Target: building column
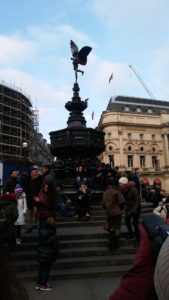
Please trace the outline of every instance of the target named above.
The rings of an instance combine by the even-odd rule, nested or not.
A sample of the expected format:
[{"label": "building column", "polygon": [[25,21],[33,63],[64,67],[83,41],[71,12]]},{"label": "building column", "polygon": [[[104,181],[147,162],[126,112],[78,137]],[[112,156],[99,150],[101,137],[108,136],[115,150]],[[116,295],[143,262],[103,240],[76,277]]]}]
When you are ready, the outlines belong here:
[{"label": "building column", "polygon": [[122,130],[120,130],[118,131],[119,137],[119,142],[120,156],[120,165],[124,165],[124,161],[123,146],[123,141],[122,134]]},{"label": "building column", "polygon": [[165,148],[164,146],[165,152],[165,157],[166,165],[168,168],[169,164],[169,149],[168,138],[168,134],[165,133],[164,136],[164,144]]}]

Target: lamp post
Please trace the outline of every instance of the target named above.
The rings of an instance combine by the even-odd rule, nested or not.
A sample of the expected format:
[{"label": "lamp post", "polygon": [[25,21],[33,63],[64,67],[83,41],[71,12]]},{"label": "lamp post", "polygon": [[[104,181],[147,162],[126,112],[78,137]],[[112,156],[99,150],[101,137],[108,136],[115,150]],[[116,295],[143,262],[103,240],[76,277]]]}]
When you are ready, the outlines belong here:
[{"label": "lamp post", "polygon": [[22,144],[23,156],[23,165],[24,169],[26,166],[26,159],[28,147],[28,143],[27,142],[23,142]]}]

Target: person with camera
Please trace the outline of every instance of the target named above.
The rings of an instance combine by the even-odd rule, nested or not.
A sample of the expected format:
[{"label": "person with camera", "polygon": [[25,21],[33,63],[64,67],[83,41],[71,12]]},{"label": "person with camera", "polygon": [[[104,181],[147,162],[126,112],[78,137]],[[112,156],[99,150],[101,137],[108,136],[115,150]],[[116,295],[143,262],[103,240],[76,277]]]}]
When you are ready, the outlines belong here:
[{"label": "person with camera", "polygon": [[152,211],[157,215],[158,215],[162,218],[165,223],[169,225],[169,195],[165,198],[163,198],[161,202],[159,202],[158,206]]}]

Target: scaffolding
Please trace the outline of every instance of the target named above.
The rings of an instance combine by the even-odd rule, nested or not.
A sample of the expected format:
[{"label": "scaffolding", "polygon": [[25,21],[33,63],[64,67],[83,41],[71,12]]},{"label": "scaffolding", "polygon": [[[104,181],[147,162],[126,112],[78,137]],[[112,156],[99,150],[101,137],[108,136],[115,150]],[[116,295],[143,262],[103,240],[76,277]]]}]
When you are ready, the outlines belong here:
[{"label": "scaffolding", "polygon": [[29,144],[30,137],[30,133],[34,130],[32,119],[32,114],[31,109],[32,105],[29,98],[19,91],[3,84],[0,84],[0,156],[1,160],[5,161],[9,159],[12,160],[22,160],[22,145],[26,140]]},{"label": "scaffolding", "polygon": [[[49,163],[53,161],[53,157],[50,153],[49,147],[44,138],[43,140],[43,135],[39,133],[39,110],[37,107],[33,107],[30,99],[19,90],[6,85],[0,83],[0,163],[3,163],[19,165],[22,167],[26,165],[30,165],[35,162],[40,165],[43,163]],[[28,147],[25,149],[24,145],[25,141],[27,143]]]},{"label": "scaffolding", "polygon": [[31,108],[32,116],[32,120],[34,128],[35,131],[38,132],[39,132],[39,109],[37,107],[33,107]]}]

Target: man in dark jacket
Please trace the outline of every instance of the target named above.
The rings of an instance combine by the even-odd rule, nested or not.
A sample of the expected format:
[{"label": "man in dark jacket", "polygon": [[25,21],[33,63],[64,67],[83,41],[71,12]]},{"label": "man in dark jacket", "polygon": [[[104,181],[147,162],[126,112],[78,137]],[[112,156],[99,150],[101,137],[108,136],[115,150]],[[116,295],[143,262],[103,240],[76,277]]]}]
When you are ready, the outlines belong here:
[{"label": "man in dark jacket", "polygon": [[[133,183],[131,183],[131,185],[126,177],[121,177],[119,180],[119,189],[123,195],[126,201],[125,206],[125,223],[129,233],[129,238],[133,238],[135,234],[136,243],[135,241],[137,247],[139,243],[139,235],[138,224],[140,213],[140,207],[141,209],[140,202],[140,198],[137,190]],[[133,224],[133,229],[132,227]],[[134,232],[133,230],[134,228]]]},{"label": "man in dark jacket", "polygon": [[51,165],[49,165],[46,164],[42,166],[42,185],[47,184],[48,184],[53,188],[51,189],[55,189],[56,187],[56,185],[59,181],[57,172],[54,168],[53,170]]},{"label": "man in dark jacket", "polygon": [[15,169],[14,169],[10,171],[9,174],[9,178],[4,181],[3,188],[3,194],[10,193],[8,194],[14,193],[14,191],[15,187],[18,182],[18,177],[19,171]]},{"label": "man in dark jacket", "polygon": [[133,170],[130,168],[129,167],[126,171],[126,174],[128,181],[133,181],[140,197],[141,199],[141,193],[140,195],[141,190],[139,189],[141,189],[140,184],[140,180],[139,169],[137,168]]},{"label": "man in dark jacket", "polygon": [[26,233],[32,232],[33,226],[33,217],[35,202],[34,198],[38,195],[42,187],[42,175],[39,175],[38,173],[38,169],[36,168],[34,168],[31,170],[29,182],[28,183],[26,192],[26,196],[28,211],[28,227],[26,231]]},{"label": "man in dark jacket", "polygon": [[[48,164],[44,164],[43,166],[42,164],[42,172],[43,182],[47,176],[51,173],[52,167],[52,166]],[[47,183],[46,181],[45,183]]]}]

